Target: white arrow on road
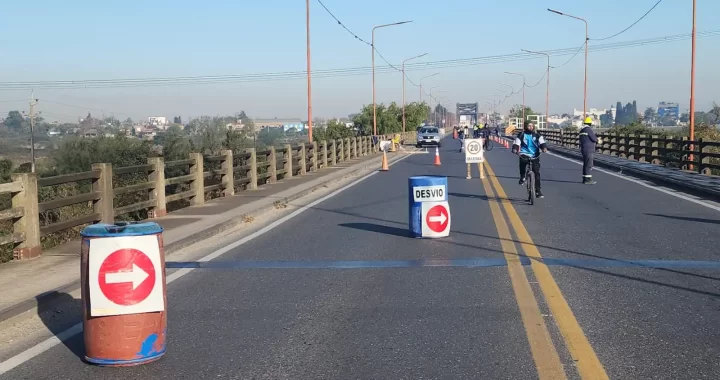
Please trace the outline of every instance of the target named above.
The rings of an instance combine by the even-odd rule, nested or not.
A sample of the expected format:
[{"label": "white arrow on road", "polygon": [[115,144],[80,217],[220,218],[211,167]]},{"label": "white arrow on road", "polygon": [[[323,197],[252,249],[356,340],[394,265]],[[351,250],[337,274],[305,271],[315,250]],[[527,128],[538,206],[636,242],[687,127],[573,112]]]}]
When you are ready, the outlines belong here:
[{"label": "white arrow on road", "polygon": [[447,219],[447,216],[444,214],[446,213],[441,212],[439,216],[429,216],[429,218],[428,218],[430,222],[439,222],[441,225],[444,224]]},{"label": "white arrow on road", "polygon": [[135,264],[132,265],[132,270],[128,272],[106,273],[105,278],[106,283],[110,284],[125,283],[133,283],[133,291],[144,282],[149,276],[149,274]]}]

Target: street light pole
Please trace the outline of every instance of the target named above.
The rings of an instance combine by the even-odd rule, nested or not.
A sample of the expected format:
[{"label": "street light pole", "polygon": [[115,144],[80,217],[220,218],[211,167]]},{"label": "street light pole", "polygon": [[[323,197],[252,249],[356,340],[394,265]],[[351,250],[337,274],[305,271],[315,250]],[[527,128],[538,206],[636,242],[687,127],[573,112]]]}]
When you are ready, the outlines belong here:
[{"label": "street light pole", "polygon": [[551,70],[550,62],[550,58],[549,54],[542,52],[529,51],[529,50],[522,49],[522,51],[535,54],[544,55],[547,57],[547,70],[546,93],[546,127],[549,126],[548,117],[549,119],[549,95],[550,73],[550,68]]},{"label": "street light pole", "polygon": [[419,100],[422,104],[422,93],[423,95],[422,86],[422,81],[425,79],[438,75],[440,73],[435,73],[433,74],[432,74],[422,78],[421,79],[419,82],[419,87],[420,91],[419,96]]},{"label": "street light pole", "polygon": [[[694,96],[695,90],[695,71],[696,49],[696,0],[693,0],[693,17],[692,33],[691,72],[690,99],[689,122],[689,139],[694,142],[695,139],[695,100]],[[694,158],[691,154],[690,160],[692,161]],[[691,150],[695,148],[692,146]]]},{"label": "street light pole", "polygon": [[377,129],[376,106],[375,78],[375,54],[374,34],[376,29],[381,28],[392,26],[400,25],[412,22],[413,21],[403,21],[394,23],[375,26],[372,30],[372,40],[371,44],[372,54],[372,86],[373,108],[373,135],[377,135]]},{"label": "street light pole", "polygon": [[436,109],[432,107],[432,100],[436,100],[435,101],[437,105],[437,99],[435,99],[432,95],[432,90],[437,88],[441,88],[443,86],[439,85],[436,85],[438,86],[434,86],[429,89],[429,96],[431,100],[431,111],[433,114],[435,120],[436,122],[437,116],[435,110]]},{"label": "street light pole", "polygon": [[525,95],[526,81],[525,76],[524,74],[509,72],[505,72],[505,74],[520,76],[523,78],[523,90],[522,88],[523,96],[522,104],[523,102],[522,109],[522,122],[524,126],[525,120],[525,108],[526,110],[525,103]]},{"label": "street light pole", "polygon": [[311,59],[310,36],[310,0],[306,0],[306,37],[307,71],[307,91],[308,107],[307,111],[308,117],[308,137],[309,143],[313,143],[313,138],[312,131],[313,133],[312,114],[312,95],[311,72]]},{"label": "street light pole", "polygon": [[34,91],[31,91],[30,108],[30,134],[31,156],[31,172],[34,173],[36,172],[36,166],[35,164],[36,160],[35,156],[34,135],[34,121],[35,115],[34,110],[35,104],[36,106],[39,100],[34,98]]},{"label": "street light pole", "polygon": [[587,118],[587,95],[588,73],[588,54],[589,34],[589,30],[587,21],[585,19],[567,14],[548,8],[548,11],[560,15],[568,17],[582,21],[585,23],[585,31],[586,29],[585,38],[585,63],[584,86],[584,101],[583,118]]},{"label": "street light pole", "polygon": [[422,57],[429,53],[425,53],[420,55],[409,58],[403,61],[402,66],[402,131],[405,132],[406,130],[406,126],[405,105],[405,84],[406,80],[405,71],[405,63],[411,60]]}]

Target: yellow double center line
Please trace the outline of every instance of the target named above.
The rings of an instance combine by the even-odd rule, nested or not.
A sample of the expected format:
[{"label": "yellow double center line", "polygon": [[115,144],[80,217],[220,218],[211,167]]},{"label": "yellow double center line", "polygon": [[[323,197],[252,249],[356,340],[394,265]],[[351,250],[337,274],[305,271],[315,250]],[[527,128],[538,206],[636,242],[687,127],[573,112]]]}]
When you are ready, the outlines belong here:
[{"label": "yellow double center line", "polygon": [[548,268],[541,260],[541,255],[503,189],[488,162],[486,160],[485,165],[488,176],[483,185],[489,200],[491,211],[508,265],[508,270],[526,332],[534,362],[540,379],[568,379],[555,346],[552,340],[534,294],[518,256],[515,244],[498,202],[494,199],[496,193],[520,242],[521,249],[531,260],[531,267],[539,284],[544,297],[560,331],[570,354],[582,379],[609,379],[603,367]]}]

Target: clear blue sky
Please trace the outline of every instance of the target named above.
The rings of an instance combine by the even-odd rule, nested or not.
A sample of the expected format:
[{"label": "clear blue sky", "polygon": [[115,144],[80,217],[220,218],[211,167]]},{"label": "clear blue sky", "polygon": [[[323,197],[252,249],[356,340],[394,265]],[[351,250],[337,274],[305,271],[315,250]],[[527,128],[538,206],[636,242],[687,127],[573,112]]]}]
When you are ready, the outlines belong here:
[{"label": "clear blue sky", "polygon": [[[3,4],[0,28],[0,81],[72,80],[242,74],[300,71],[305,69],[305,2],[300,0],[236,1],[144,1],[34,0],[31,8],[25,2],[14,0]],[[515,0],[493,1],[461,0],[441,2],[424,0],[324,0],[325,5],[356,34],[369,41],[372,26],[410,19],[414,23],[376,31],[376,48],[393,63],[427,52],[419,62],[519,53],[521,48],[536,50],[576,47],[583,43],[583,23],[545,11],[550,7],[588,19],[591,38],[601,38],[619,32],[646,12],[658,0]],[[306,85],[303,79],[280,81],[144,88],[36,90],[47,119],[69,120],[88,111],[121,117],[182,116],[229,114],[242,110],[255,117],[306,117]],[[676,101],[687,108],[689,93],[690,40],[648,46],[591,53],[589,107],[604,108],[616,102],[637,100],[640,108],[656,105],[659,100]],[[519,88],[522,79],[504,76],[503,71],[523,72],[533,84],[545,71],[545,57],[536,60],[414,71],[407,74],[415,80],[435,72],[442,73],[424,83],[442,86],[443,103],[453,110],[455,102],[488,102],[502,80]],[[312,58],[314,70],[370,66],[371,49],[350,36],[329,16],[316,0],[311,1]],[[343,117],[372,101],[370,75],[318,78],[313,83],[315,116]],[[691,0],[664,0],[650,15],[631,30],[611,40],[591,44],[602,44],[688,33],[691,29]],[[720,80],[716,68],[720,53],[720,36],[698,39],[697,99],[700,110],[720,100]],[[551,112],[571,112],[573,108],[582,108],[582,54],[565,67],[551,72]],[[377,75],[377,102],[401,101],[401,75],[394,73]],[[698,32],[719,29],[714,16],[720,13],[720,0],[698,0]],[[10,101],[29,97],[27,92],[0,90],[0,112],[27,105]],[[527,90],[527,103],[538,110],[544,108],[545,84]],[[407,101],[418,100],[418,89],[408,83]],[[84,107],[88,109],[44,103],[42,99]],[[552,64],[562,64],[569,57],[552,57]],[[500,107],[521,102],[520,94]]]}]

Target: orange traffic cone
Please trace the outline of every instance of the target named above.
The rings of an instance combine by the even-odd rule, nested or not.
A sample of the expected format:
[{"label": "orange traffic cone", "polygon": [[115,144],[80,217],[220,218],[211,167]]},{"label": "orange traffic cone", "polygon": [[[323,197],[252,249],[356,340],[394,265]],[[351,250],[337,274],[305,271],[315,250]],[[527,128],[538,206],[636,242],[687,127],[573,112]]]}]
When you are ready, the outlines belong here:
[{"label": "orange traffic cone", "polygon": [[439,151],[438,147],[436,147],[436,151],[435,156],[434,165],[439,166],[441,166],[440,155],[439,156]]},{"label": "orange traffic cone", "polygon": [[389,169],[388,165],[387,156],[385,151],[383,151],[382,162],[380,171],[388,171]]}]

